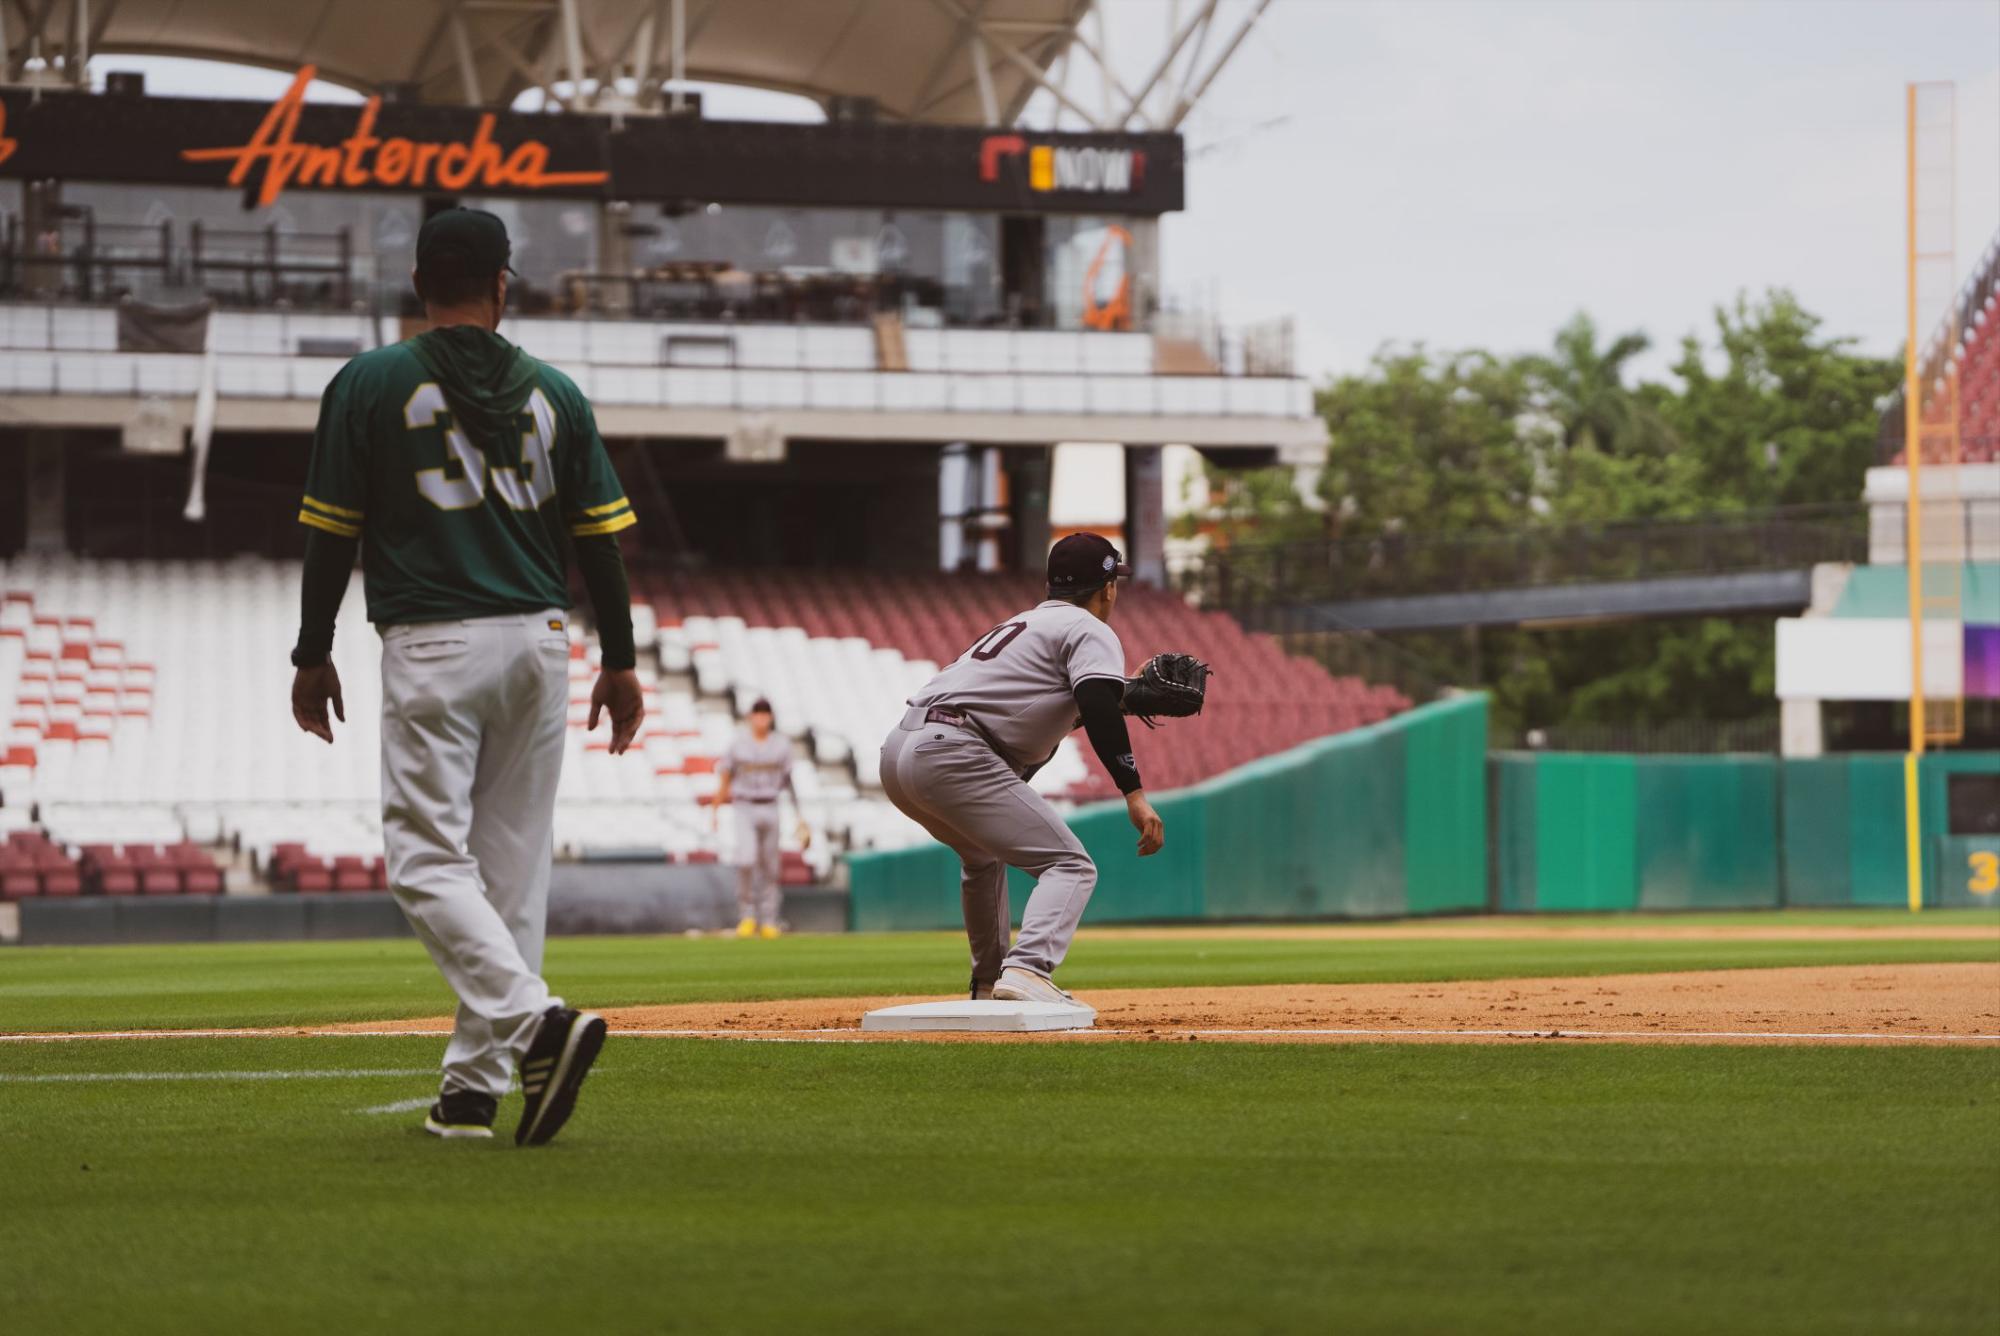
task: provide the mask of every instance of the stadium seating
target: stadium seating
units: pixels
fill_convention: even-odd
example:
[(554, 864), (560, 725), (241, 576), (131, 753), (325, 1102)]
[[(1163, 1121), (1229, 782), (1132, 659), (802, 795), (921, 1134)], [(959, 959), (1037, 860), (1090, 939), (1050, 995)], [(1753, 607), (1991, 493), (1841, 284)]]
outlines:
[[(224, 878), (205, 846), (226, 846), (275, 891), (357, 891), (384, 886), (378, 793), (380, 688), (376, 640), (359, 625), (360, 590), (350, 589), (347, 620), (335, 648), (349, 718), (331, 749), (292, 725), (283, 652), (295, 632), (297, 564), (245, 558), (227, 562), (135, 563), (27, 555), (0, 568), (0, 877), (2, 895), (214, 893)], [(769, 695), (782, 730), (811, 749), (794, 767), (794, 785), (821, 841), (786, 861), (788, 879), (826, 877), (834, 847), (892, 846), (926, 837), (879, 796), (879, 741), (916, 687), (996, 622), (1040, 598), (1035, 582), (1014, 577), (804, 572), (679, 577), (635, 571), (635, 628), (641, 644), (648, 719), (633, 755), (610, 757), (607, 730), (584, 732), (598, 651), (573, 630), (568, 740), (556, 817), (557, 849), (571, 856), (651, 854), (710, 861), (726, 851), (732, 823), (711, 821), (717, 759), (753, 697)], [(1121, 600), (1117, 625), (1132, 665), (1159, 649), (1193, 649), (1216, 665), (1206, 714), (1138, 738), (1150, 788), (1177, 788), (1307, 738), (1380, 720), (1406, 704), (1395, 692), (1338, 677), (1165, 592), (1134, 588)], [(1093, 756), (1073, 736), (1034, 780), (1050, 796), (1084, 800), (1115, 792)]]
[[(333, 748), (301, 734), (290, 720), (285, 650), (296, 630), (297, 564), (245, 558), (227, 562), (137, 563), (26, 555), (0, 567), (0, 810), (12, 830), (32, 811), (54, 847), (74, 850), (228, 843), (279, 889), (359, 889), (380, 884), (378, 644), (360, 623), (361, 593), (352, 587), (334, 660), (342, 675), (348, 720)], [(714, 765), (734, 723), (684, 689), (660, 692), (652, 663), (641, 664), (649, 719), (636, 755), (611, 758), (607, 730), (583, 733), (597, 654), (578, 635), (571, 649), (570, 731), (557, 817), (558, 845), (566, 853), (657, 851), (684, 857), (719, 843), (700, 801), (715, 790)], [(840, 807), (856, 793), (820, 783), (817, 767), (802, 761), (795, 781), (819, 829), (844, 829)], [(135, 854), (132, 861), (98, 857), (99, 885), (152, 884), (163, 891), (171, 877)], [(31, 872), (41, 894), (42, 870), (12, 858), (10, 894), (25, 894)], [(183, 891), (210, 883), (182, 869), (172, 880)], [(819, 876), (831, 865), (822, 847), (808, 853)], [(637, 610), (642, 634), (653, 638), (650, 608)], [(289, 862), (276, 856), (283, 845), (304, 846)]]
[[(852, 758), (863, 784), (874, 784), (875, 751), (887, 725), (911, 691), (1000, 620), (1042, 598), (1038, 582), (1017, 577), (805, 571), (706, 574), (694, 579), (646, 573), (636, 583), (660, 623), (663, 664), (686, 655), (705, 691), (733, 687), (740, 698), (769, 694), (781, 729), (796, 734), (813, 731), (822, 761)], [(1200, 611), (1165, 591), (1134, 586), (1121, 597), (1115, 623), (1132, 666), (1165, 649), (1191, 650), (1210, 660), (1216, 671), (1204, 715), (1143, 736), (1138, 747), (1150, 788), (1178, 788), (1313, 737), (1378, 721), (1408, 704), (1398, 692), (1331, 675), (1312, 661), (1288, 655), (1271, 639), (1249, 634), (1224, 613)], [(1050, 768), (1057, 783), (1037, 785), (1077, 799), (1116, 792), (1093, 756), (1071, 741)]]
[[(1957, 343), (1948, 356), (1958, 376), (1960, 462), (1974, 464), (2000, 462), (2000, 237), (1996, 237), (1975, 265), (1957, 310)], [(1945, 399), (1926, 390), (1926, 427), (1934, 427), (1945, 420)], [(1888, 410), (1893, 419), (1885, 425), (1895, 441), (1902, 441), (1901, 398)], [(1927, 441), (1924, 459), (1931, 463), (1943, 462), (1942, 436)], [(1892, 462), (1902, 464), (1905, 454), (1899, 447)]]
[(30, 830), (17, 830), (9, 833), (6, 843), (0, 846), (0, 898), (12, 900), (38, 895), (73, 896), (82, 892), (84, 875), (76, 860), (41, 832)]

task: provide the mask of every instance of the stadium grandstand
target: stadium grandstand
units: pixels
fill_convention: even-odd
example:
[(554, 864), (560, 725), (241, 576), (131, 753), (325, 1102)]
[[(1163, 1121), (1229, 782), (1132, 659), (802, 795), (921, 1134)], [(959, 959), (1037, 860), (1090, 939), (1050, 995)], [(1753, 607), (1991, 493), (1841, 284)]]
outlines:
[[(1944, 415), (1948, 401), (1947, 388), (1956, 384), (1958, 449), (1955, 456), (1950, 452), (1948, 434), (1929, 438), (1924, 463), (2000, 464), (2000, 235), (1996, 235), (1975, 263), (1949, 315), (1925, 344), (1921, 360), (1926, 397), (1925, 422), (1934, 424)], [(1880, 437), (1882, 461), (1893, 466), (1903, 465), (1906, 426), (1903, 393), (1899, 391), (1882, 413)]]
[[(1141, 739), (1151, 788), (1181, 787), (1310, 738), (1375, 722), (1411, 703), (1396, 689), (1337, 672), (1169, 589), (1167, 478), (1196, 452), (1222, 467), (1317, 461), (1326, 441), (1282, 324), (1234, 332), (1164, 296), (1159, 219), (1183, 206), (1187, 157), (1177, 128), (1264, 7), (1191, 6), (1141, 80), (1120, 79), (1090, 0), (841, 0), (564, 0), (495, 6), (436, 0), (246, 7), (214, 0), (55, 0), (0, 27), (0, 477), (0, 703), (0, 898), (381, 890), (376, 674), (356, 577), (336, 649), (352, 724), (330, 751), (295, 731), (286, 700), (302, 538), (292, 522), (320, 394), (346, 358), (422, 328), (408, 278), (416, 229), (433, 212), (464, 203), (498, 212), (516, 242), (507, 336), (570, 374), (588, 396), (641, 521), (627, 542), (648, 709), (642, 756), (613, 760), (582, 725), (596, 646), (572, 632), (573, 724), (557, 815), (562, 856), (712, 862), (721, 854), (706, 811), (717, 754), (749, 700), (768, 695), (796, 748), (795, 781), (822, 840), (785, 856), (788, 883), (838, 884), (840, 852), (925, 838), (881, 798), (874, 750), (908, 690), (1008, 613), (1039, 597), (1034, 575), (1052, 538), (1053, 456), (1071, 442), (1116, 446), (1122, 462), (1100, 505), (1137, 576), (1118, 623), (1129, 656), (1196, 646), (1218, 669), (1204, 717)], [(92, 77), (93, 56), (186, 56), (291, 75), (277, 98), (155, 96), (135, 69)], [(753, 122), (705, 116), (703, 86), (741, 84), (810, 99), (820, 120)], [(1115, 791), (1074, 740), (1035, 779), (1052, 797), (1081, 803)], [(1088, 60), (1102, 88), (1078, 91)], [(362, 100), (318, 100), (327, 84)]]
[[(2000, 701), (2000, 235), (1996, 235), (1979, 257), (1918, 355), (1921, 526), (1923, 685), (1938, 741), (1957, 742), (1966, 735), (1969, 703), (1990, 730), (1993, 704)], [(1812, 572), (1810, 605), (1801, 616), (1778, 621), (1776, 688), (1782, 711), (1782, 748), (1788, 756), (1817, 756), (1823, 751), (1826, 702), (1908, 702), (1912, 696), (1910, 608), (1906, 391), (1899, 390), (1883, 411), (1878, 438), (1879, 466), (1869, 469), (1865, 485), (1868, 536), (1865, 562), (1826, 562)]]

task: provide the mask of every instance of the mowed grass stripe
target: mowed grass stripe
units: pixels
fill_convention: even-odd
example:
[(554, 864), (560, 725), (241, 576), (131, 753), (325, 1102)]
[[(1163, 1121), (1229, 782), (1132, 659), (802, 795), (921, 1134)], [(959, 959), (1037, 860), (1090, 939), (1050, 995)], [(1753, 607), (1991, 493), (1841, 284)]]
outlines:
[[(245, 1027), (442, 1015), (454, 1002), (420, 947), (411, 940), (356, 942), (0, 950), (0, 1032)], [(1138, 940), (1082, 935), (1061, 977), (1072, 989), (1469, 980), (1788, 966), (2000, 961), (2000, 931), (1988, 939), (1822, 941), (1531, 939), (1230, 939), (1190, 929), (1184, 934)], [(553, 985), (574, 1003), (593, 1006), (872, 995), (951, 995), (966, 986), (965, 941), (955, 933), (788, 937), (775, 942), (673, 937), (558, 939), (549, 945), (547, 971)], [(1744, 924), (1784, 921), (1770, 916), (1744, 916)]]
[[(1404, 1046), (780, 1046), (612, 1040), (564, 1137), (542, 1153), (496, 1141), (444, 1145), (417, 1131), (418, 1114), (357, 1117), (357, 1108), (425, 1094), (425, 1080), (14, 1086), (0, 1106), (10, 1219), (8, 1322), (19, 1330), (148, 1332), (430, 1330), (438, 1325), (594, 1333), (839, 1331), (1019, 1333), (1024, 1293), (1039, 1333), (1520, 1331), (1548, 1335), (1701, 1331), (1990, 1333), (2000, 1312), (1989, 1240), (2000, 1234), (1991, 1167), (2000, 1160), (2000, 1069), (1990, 1053), (1939, 1050)], [(45, 1071), (359, 1066), (435, 1060), (438, 1041), (249, 1039), (38, 1046), (0, 1056)], [(475, 1246), (444, 1246), (482, 1219)], [(551, 1267), (590, 1283), (551, 1284)], [(128, 1240), (106, 1266), (104, 1239)]]

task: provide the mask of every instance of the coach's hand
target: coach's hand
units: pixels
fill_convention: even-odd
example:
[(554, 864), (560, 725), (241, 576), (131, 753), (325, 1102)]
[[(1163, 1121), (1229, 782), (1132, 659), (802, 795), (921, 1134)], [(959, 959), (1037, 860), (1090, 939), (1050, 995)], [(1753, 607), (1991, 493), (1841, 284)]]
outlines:
[(330, 702), (334, 718), (345, 724), (344, 705), (339, 677), (332, 661), (328, 660), (317, 666), (296, 669), (291, 696), (294, 718), (301, 730), (319, 737), (330, 744), (334, 739), (328, 716), (328, 706)]
[(1138, 855), (1142, 857), (1149, 856), (1159, 851), (1164, 845), (1163, 822), (1146, 797), (1142, 789), (1127, 794), (1128, 817), (1140, 836), (1137, 848)]
[(608, 710), (613, 727), (609, 750), (612, 755), (622, 754), (629, 748), (643, 721), (643, 692), (635, 671), (631, 669), (601, 671), (592, 690), (587, 729), (595, 731), (601, 713)]

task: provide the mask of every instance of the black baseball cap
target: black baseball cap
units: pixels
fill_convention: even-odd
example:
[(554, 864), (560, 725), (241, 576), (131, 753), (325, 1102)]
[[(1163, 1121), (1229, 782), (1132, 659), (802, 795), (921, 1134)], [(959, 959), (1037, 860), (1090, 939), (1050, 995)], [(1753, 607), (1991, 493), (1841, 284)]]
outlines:
[(1105, 538), (1095, 533), (1079, 532), (1064, 537), (1051, 548), (1047, 560), (1047, 585), (1051, 595), (1068, 598), (1093, 591), (1114, 580), (1132, 574), (1118, 549)]
[(773, 707), (768, 698), (759, 697), (750, 705), (749, 714), (764, 713), (773, 713)]
[(511, 246), (504, 223), (493, 213), (480, 209), (452, 208), (433, 215), (422, 224), (416, 242), (416, 266), (419, 271), (433, 271), (441, 265), (476, 274), (492, 274), (504, 270), (510, 271)]

